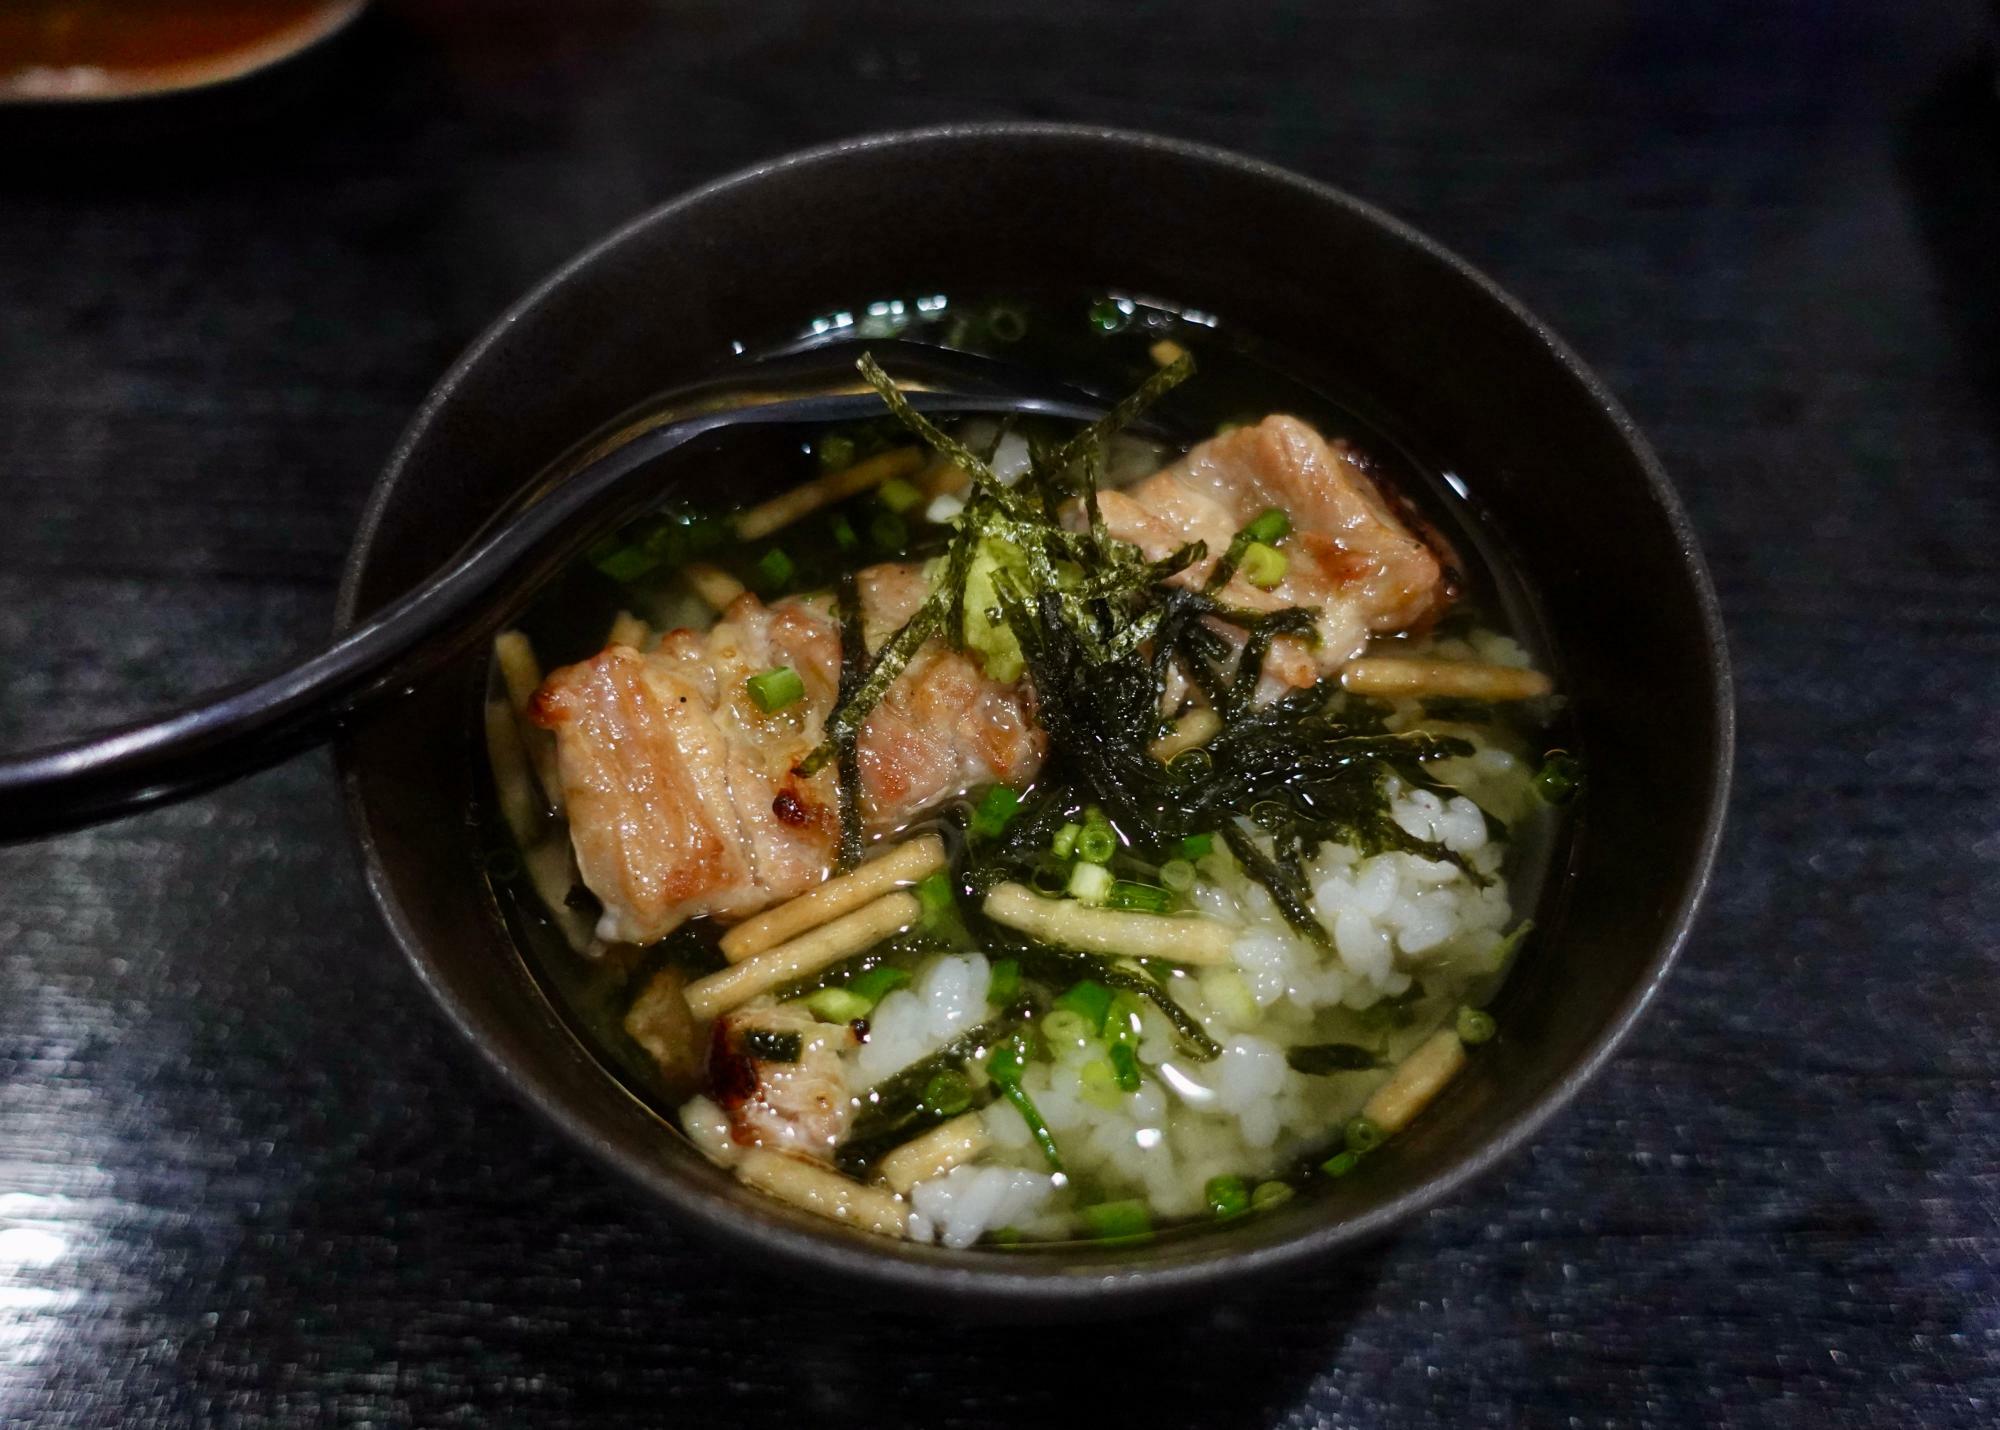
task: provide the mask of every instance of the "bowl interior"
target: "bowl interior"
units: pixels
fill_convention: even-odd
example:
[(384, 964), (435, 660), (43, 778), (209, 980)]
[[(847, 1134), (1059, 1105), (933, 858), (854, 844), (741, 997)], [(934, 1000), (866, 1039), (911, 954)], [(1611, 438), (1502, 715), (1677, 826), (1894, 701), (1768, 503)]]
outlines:
[(1686, 930), (1718, 836), (1731, 741), (1728, 678), (1714, 602), (1680, 509), (1629, 422), (1555, 339), (1471, 270), (1400, 225), (1334, 192), (1248, 160), (1142, 137), (1060, 128), (987, 126), (866, 140), (781, 162), (713, 185), (642, 218), (557, 273), (476, 343), (425, 403), (375, 491), (342, 594), (343, 623), (403, 592), (580, 437), (651, 394), (714, 368), (737, 338), (766, 336), (815, 313), (918, 292), (1100, 286), (1143, 292), (1202, 309), (1307, 359), (1325, 383), (1359, 395), (1466, 485), (1511, 543), (1545, 608), (1591, 781), (1548, 925), (1496, 1006), (1505, 1030), (1426, 1116), (1337, 1189), (1215, 1235), (1163, 1238), (1148, 1246), (1013, 1257), (890, 1244), (815, 1220), (736, 1186), (605, 1075), (549, 1005), (511, 944), (481, 877), (470, 825), (481, 752), (468, 712), (484, 665), (468, 660), (344, 743), (339, 758), (374, 891), (420, 974), (450, 1015), (521, 1092), (608, 1162), (652, 1189), (708, 1234), (910, 1292), (1045, 1309), (1106, 1296), (1179, 1294), (1367, 1238), (1486, 1167), (1525, 1137), (1597, 1067), (1649, 994)]

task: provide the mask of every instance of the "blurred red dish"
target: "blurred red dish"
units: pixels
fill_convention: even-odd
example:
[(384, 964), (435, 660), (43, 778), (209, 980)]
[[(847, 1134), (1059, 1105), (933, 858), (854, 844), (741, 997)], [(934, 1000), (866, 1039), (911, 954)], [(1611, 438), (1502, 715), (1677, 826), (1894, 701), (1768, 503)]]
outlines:
[(52, 103), (125, 99), (200, 88), (238, 79), (283, 61), (338, 32), (362, 10), (366, 0), (14, 0), (0, 9), (0, 102)]

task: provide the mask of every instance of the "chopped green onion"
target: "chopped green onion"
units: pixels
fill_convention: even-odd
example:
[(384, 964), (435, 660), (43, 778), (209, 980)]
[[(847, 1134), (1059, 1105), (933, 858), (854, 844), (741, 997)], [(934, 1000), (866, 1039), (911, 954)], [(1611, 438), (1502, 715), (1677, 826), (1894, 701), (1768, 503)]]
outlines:
[(962, 1072), (947, 1068), (939, 1071), (930, 1078), (922, 1094), (921, 1103), (925, 1110), (935, 1115), (946, 1117), (955, 1116), (966, 1111), (973, 1103), (973, 1090), (971, 1084)]
[(1005, 305), (993, 307), (987, 315), (988, 332), (996, 339), (1002, 342), (1010, 343), (1020, 340), (1026, 333), (1028, 326), (1026, 317), (1017, 309)]
[(807, 1006), (820, 1021), (832, 1023), (850, 1023), (865, 1016), (873, 1008), (873, 1002), (845, 988), (829, 988), (816, 991), (805, 1000)]
[(1471, 1046), (1489, 1041), (1497, 1031), (1497, 1024), (1493, 1017), (1483, 1010), (1464, 1005), (1458, 1011), (1456, 1017), (1456, 1032), (1461, 1042)]
[(846, 986), (848, 991), (867, 1001), (871, 1008), (891, 992), (910, 983), (913, 977), (906, 969), (889, 965), (881, 965), (851, 978)]
[(1060, 895), (1066, 891), (1071, 874), (1070, 866), (1058, 859), (1051, 857), (1038, 862), (1029, 879), (1030, 884), (1041, 893), (1052, 896)]
[(1129, 992), (1120, 991), (1113, 998), (1101, 1027), (1101, 1036), (1110, 1045), (1122, 1044), (1137, 1045), (1143, 1031), (1140, 1000)]
[(1079, 1215), (1090, 1233), (1099, 1239), (1116, 1240), (1136, 1238), (1148, 1235), (1153, 1230), (1147, 1203), (1138, 1199), (1127, 1199), (1079, 1208)]
[(1109, 871), (1100, 864), (1079, 861), (1072, 869), (1068, 880), (1067, 891), (1070, 896), (1080, 902), (1093, 905), (1103, 903), (1114, 883)]
[(796, 573), (796, 565), (782, 547), (772, 547), (755, 563), (754, 576), (762, 593), (768, 595), (778, 594), (787, 589)]
[(614, 581), (628, 583), (638, 579), (659, 564), (661, 558), (639, 543), (624, 544), (608, 543), (592, 550), (589, 559), (598, 570)]
[(927, 876), (914, 887), (913, 892), (921, 904), (923, 921), (927, 924), (933, 924), (955, 908), (955, 891), (950, 876), (942, 870)]
[(1193, 864), (1183, 859), (1171, 859), (1161, 866), (1159, 873), (1160, 882), (1168, 889), (1178, 893), (1185, 893), (1193, 887), (1196, 877), (1196, 871)]
[(996, 838), (1003, 833), (1017, 812), (1020, 804), (1020, 797), (1014, 790), (1004, 785), (995, 785), (986, 791), (975, 808), (970, 823), (970, 831), (975, 835), (988, 838)]
[(1357, 1116), (1347, 1122), (1343, 1130), (1343, 1138), (1347, 1149), (1358, 1154), (1369, 1152), (1381, 1144), (1385, 1135), (1380, 1126), (1367, 1117)]
[(1533, 778), (1534, 788), (1543, 801), (1552, 805), (1566, 804), (1574, 797), (1583, 780), (1584, 770), (1580, 759), (1564, 751), (1558, 750), (1549, 753)]
[(1282, 508), (1272, 507), (1266, 509), (1242, 529), (1255, 542), (1273, 545), (1290, 533), (1292, 526), (1288, 515)]
[(1080, 1095), (1093, 1106), (1102, 1110), (1115, 1112), (1122, 1108), (1126, 1095), (1119, 1087), (1116, 1073), (1111, 1063), (1103, 1058), (1095, 1058), (1085, 1063), (1079, 1070)]
[(1165, 888), (1131, 881), (1120, 880), (1112, 882), (1105, 899), (1106, 906), (1116, 909), (1161, 914), (1168, 912), (1174, 904), (1173, 894)]
[(801, 1055), (803, 1043), (799, 1032), (784, 1032), (755, 1028), (744, 1031), (739, 1037), (738, 1048), (743, 1055), (758, 1061), (778, 1063), (796, 1063)]
[(1262, 1018), (1262, 1010), (1249, 986), (1240, 974), (1231, 969), (1215, 969), (1205, 974), (1201, 980), (1203, 995), (1217, 1014), (1238, 1028), (1250, 1028)]
[(1206, 749), (1197, 747), (1182, 751), (1169, 762), (1169, 769), (1177, 778), (1190, 783), (1206, 778), (1212, 771), (1214, 762), (1213, 757)]
[(1114, 828), (1098, 813), (1092, 810), (1075, 839), (1074, 851), (1077, 858), (1093, 864), (1106, 864), (1117, 851), (1118, 841)]
[(1023, 1058), (1019, 1049), (1010, 1042), (995, 1050), (988, 1063), (989, 1075), (1007, 1099), (1019, 1112), (1052, 1171), (1062, 1173), (1064, 1169), (1060, 1154), (1048, 1125), (1021, 1084)]
[(1533, 919), (1525, 920), (1509, 933), (1495, 942), (1483, 958), (1484, 971), (1494, 973), (1501, 971), (1518, 951), (1535, 926)]
[(1285, 1183), (1276, 1181), (1265, 1181), (1257, 1186), (1251, 1196), (1251, 1205), (1253, 1209), (1261, 1211), (1275, 1207), (1289, 1201), (1294, 1195), (1294, 1189)]
[(1083, 828), (1080, 824), (1069, 822), (1058, 829), (1051, 842), (1051, 851), (1059, 859), (1069, 859), (1073, 854), (1077, 838)]
[(1109, 1059), (1116, 1076), (1117, 1086), (1126, 1093), (1137, 1092), (1141, 1086), (1141, 1075), (1136, 1053), (1128, 1043), (1116, 1042), (1109, 1047)]
[(844, 551), (853, 551), (859, 544), (859, 537), (852, 524), (845, 515), (837, 514), (832, 517), (830, 524), (831, 533), (837, 546)]
[(839, 434), (830, 434), (821, 438), (817, 445), (816, 454), (820, 465), (827, 470), (839, 470), (851, 465), (856, 456), (855, 444), (850, 438)]
[(909, 537), (907, 524), (901, 516), (889, 511), (884, 511), (877, 514), (869, 525), (870, 538), (878, 548), (890, 552), (900, 551), (907, 545)]
[(1353, 1171), (1360, 1161), (1360, 1154), (1353, 1151), (1342, 1151), (1321, 1164), (1321, 1170), (1331, 1177), (1342, 1177)]
[(1213, 848), (1214, 836), (1209, 832), (1185, 837), (1181, 843), (1181, 856), (1189, 861), (1197, 860), (1209, 854)]
[(1093, 980), (1087, 979), (1077, 982), (1054, 1000), (1053, 1008), (1074, 1012), (1088, 1022), (1090, 1034), (1094, 1036), (1102, 1030), (1113, 1003), (1113, 994), (1109, 988)]
[(1091, 1041), (1097, 1030), (1086, 1016), (1072, 1009), (1057, 1007), (1041, 1020), (1041, 1030), (1051, 1046), (1080, 1046)]
[(898, 477), (883, 482), (877, 491), (878, 498), (889, 511), (899, 514), (904, 514), (926, 501), (921, 489), (906, 479)]
[(987, 995), (989, 1002), (1003, 1007), (1015, 997), (1021, 986), (1020, 964), (1018, 958), (1005, 958), (995, 961), (990, 968)]
[(1217, 423), (1214, 429), (1214, 436), (1223, 436), (1249, 425), (1245, 421), (1230, 419)]
[(1121, 304), (1118, 300), (1106, 299), (1093, 305), (1088, 311), (1088, 320), (1092, 328), (1102, 333), (1115, 333), (1125, 329), (1131, 316), (1129, 303)]
[(1223, 1175), (1209, 1179), (1204, 1188), (1205, 1201), (1211, 1214), (1219, 1219), (1227, 1219), (1240, 1215), (1249, 1210), (1251, 1203), (1250, 1190), (1242, 1177), (1231, 1175)]
[(767, 714), (780, 710), (802, 698), (806, 692), (803, 680), (796, 671), (789, 667), (780, 667), (748, 678), (746, 684), (752, 699), (761, 711)]
[(1283, 552), (1261, 541), (1249, 543), (1243, 554), (1239, 567), (1240, 574), (1252, 585), (1267, 590), (1276, 587), (1285, 577), (1288, 567), (1288, 559)]

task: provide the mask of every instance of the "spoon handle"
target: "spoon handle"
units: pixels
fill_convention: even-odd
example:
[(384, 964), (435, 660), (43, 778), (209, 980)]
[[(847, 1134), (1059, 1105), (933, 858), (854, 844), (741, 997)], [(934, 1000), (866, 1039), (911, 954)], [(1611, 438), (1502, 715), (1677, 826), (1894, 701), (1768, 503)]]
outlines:
[[(507, 606), (560, 569), (589, 540), (610, 496), (646, 465), (713, 431), (741, 425), (826, 424), (880, 415), (882, 401), (872, 393), (788, 397), (663, 423), (588, 464), (514, 518), (470, 545), (428, 581), (376, 612), (315, 655), (267, 676), (219, 691), (171, 712), (67, 743), (0, 758), (0, 843), (52, 835), (180, 799), (255, 772), (338, 733), (344, 724), (371, 714), (481, 641)], [(1035, 412), (1087, 421), (1101, 415), (1103, 408), (1062, 399), (934, 391), (908, 394), (913, 406), (937, 412)]]

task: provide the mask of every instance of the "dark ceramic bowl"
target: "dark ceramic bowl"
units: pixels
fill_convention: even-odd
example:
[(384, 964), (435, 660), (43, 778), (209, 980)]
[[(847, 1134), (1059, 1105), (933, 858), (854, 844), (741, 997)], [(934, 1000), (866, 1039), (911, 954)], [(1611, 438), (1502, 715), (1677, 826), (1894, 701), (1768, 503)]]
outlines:
[(1345, 1183), (1224, 1230), (1127, 1247), (1010, 1256), (890, 1243), (813, 1218), (737, 1185), (605, 1073), (552, 1007), (506, 934), (466, 833), (483, 759), (471, 718), (484, 664), (470, 660), (343, 744), (339, 763), (374, 895), (420, 977), (448, 1014), (514, 1088), (608, 1167), (654, 1193), (679, 1223), (729, 1255), (751, 1253), (998, 1315), (1035, 1314), (1183, 1298), (1355, 1247), (1459, 1189), (1523, 1143), (1601, 1067), (1653, 994), (1689, 929), (1719, 838), (1733, 743), (1730, 683), (1718, 610), (1686, 519), (1657, 462), (1612, 397), (1547, 328), (1480, 274), (1407, 227), (1341, 193), (1247, 158), (1145, 136), (1078, 128), (1002, 124), (868, 138), (784, 159), (717, 182), (651, 212), (566, 265), (506, 313), (443, 378), (419, 411), (373, 493), (339, 600), (343, 624), (402, 593), (584, 435), (653, 393), (711, 370), (740, 335), (772, 333), (874, 294), (1063, 286), (1141, 291), (1213, 312), (1238, 329), (1317, 356), (1327, 382), (1364, 394), (1461, 477), (1510, 539), (1545, 606), (1591, 779), (1566, 876), (1537, 911), (1545, 929), (1495, 1005), (1504, 1030), (1426, 1115)]

